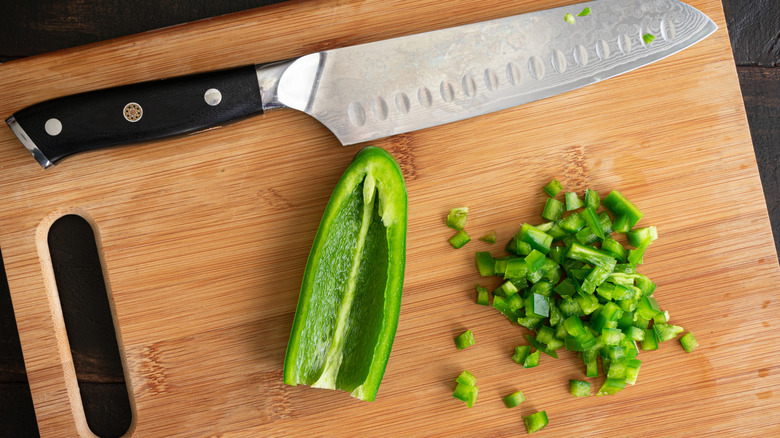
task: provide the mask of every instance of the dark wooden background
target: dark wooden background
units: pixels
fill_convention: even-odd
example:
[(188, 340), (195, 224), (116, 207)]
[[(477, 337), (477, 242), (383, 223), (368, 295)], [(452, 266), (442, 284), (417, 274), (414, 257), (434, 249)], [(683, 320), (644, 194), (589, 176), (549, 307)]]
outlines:
[[(34, 1), (0, 0), (0, 63), (20, 58), (266, 5), (282, 0), (136, 0), (131, 2), (116, 0), (38, 0)], [(82, 222), (67, 217), (56, 225), (50, 240), (57, 278), (63, 281), (59, 286), (63, 306), (71, 306), (76, 314), (72, 325), (66, 320), (75, 364), (89, 425), (98, 436), (120, 436), (129, 426), (129, 413), (120, 364), (117, 355), (105, 352), (115, 348), (110, 319), (84, 315), (83, 310), (89, 308), (105, 316), (105, 293), (95, 248), (82, 242), (89, 242), (91, 230)], [(776, 248), (780, 248), (780, 0), (722, 0), (738, 74), (775, 239)], [(0, 269), (0, 437), (39, 436), (4, 270)]]

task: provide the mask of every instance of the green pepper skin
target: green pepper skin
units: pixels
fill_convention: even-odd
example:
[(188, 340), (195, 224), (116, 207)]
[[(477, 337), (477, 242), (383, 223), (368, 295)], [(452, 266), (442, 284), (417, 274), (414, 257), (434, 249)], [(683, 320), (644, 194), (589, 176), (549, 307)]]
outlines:
[(290, 385), (302, 384), (323, 388), (346, 390), (359, 400), (374, 401), (385, 371), (397, 328), (404, 279), (407, 223), (407, 194), (401, 169), (393, 157), (383, 149), (369, 146), (359, 152), (345, 171), (335, 188), (326, 207), (307, 262), (285, 358), (283, 382)]

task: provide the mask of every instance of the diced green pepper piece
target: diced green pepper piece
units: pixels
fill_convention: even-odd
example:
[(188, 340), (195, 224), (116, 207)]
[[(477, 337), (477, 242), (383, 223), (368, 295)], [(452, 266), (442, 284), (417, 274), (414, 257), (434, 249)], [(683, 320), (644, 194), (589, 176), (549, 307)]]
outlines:
[(466, 231), (460, 230), (448, 240), (453, 248), (458, 249), (462, 247), (466, 244), (471, 240), (469, 236)]
[(539, 281), (532, 286), (530, 290), (532, 293), (536, 293), (544, 296), (549, 298), (552, 296), (554, 289), (552, 283), (545, 281)]
[(608, 235), (613, 232), (612, 227), (612, 222), (609, 215), (606, 211), (599, 213), (599, 215), (600, 221), (602, 225), (602, 228), (605, 234), (605, 236)]
[(526, 399), (522, 391), (517, 391), (504, 397), (503, 398), (503, 402), (507, 408), (512, 408), (516, 407)]
[(494, 258), (494, 267), (493, 269), (494, 275), (504, 275), (506, 271), (506, 269), (508, 258)]
[(526, 279), (532, 284), (534, 284), (539, 281), (543, 278), (545, 274), (543, 270), (541, 269), (534, 272), (529, 272)]
[(522, 258), (511, 258), (506, 261), (506, 267), (503, 276), (505, 279), (509, 279), (524, 278), (528, 275), (529, 270), (529, 266), (527, 262)]
[(559, 226), (560, 221), (556, 221), (550, 228), (550, 229), (545, 232), (553, 238), (553, 242), (558, 242), (568, 236), (568, 232)]
[(597, 266), (591, 270), (591, 271), (584, 280), (580, 288), (585, 292), (591, 294), (595, 292), (596, 287), (600, 285), (608, 278), (611, 273), (612, 268), (608, 269), (604, 267)]
[(487, 276), (491, 276), (495, 274), (495, 261), (493, 257), (490, 252), (484, 251), (476, 252), (475, 259), (475, 263), (479, 273), (483, 277)]
[(610, 321), (605, 318), (604, 315), (601, 315), (598, 310), (591, 315), (590, 323), (590, 327), (594, 332), (599, 333), (605, 328), (616, 328), (617, 324), (615, 321)]
[(523, 346), (517, 346), (515, 349), (515, 353), (512, 357), (512, 359), (515, 363), (520, 364), (524, 363), (525, 359), (529, 354), (532, 346), (525, 345)]
[(496, 295), (493, 298), (493, 302), (492, 307), (497, 310), (509, 319), (510, 321), (515, 322), (517, 321), (519, 317), (517, 313), (510, 309), (508, 304), (506, 303), (506, 299), (500, 296)]
[(598, 396), (605, 395), (611, 395), (616, 393), (625, 387), (626, 381), (624, 378), (607, 378), (602, 386), (599, 390), (597, 394)]
[(547, 199), (542, 215), (543, 218), (552, 221), (557, 221), (562, 218), (565, 211), (565, 205), (560, 201), (554, 198), (547, 198)]
[(283, 382), (289, 385), (304, 385), (343, 390), (360, 400), (374, 401), (381, 383), (396, 333), (403, 286), (406, 251), (407, 217), (407, 196), (401, 168), (389, 153), (377, 147), (366, 147), (357, 153), (335, 187), (325, 209), (307, 261), (284, 361)]
[(570, 379), (569, 382), (569, 387), (571, 395), (578, 397), (586, 397), (591, 395), (591, 383), (585, 381)]
[(642, 35), (642, 39), (645, 44), (648, 45), (652, 43), (655, 39), (656, 37), (652, 34), (646, 33)]
[(576, 22), (574, 15), (570, 13), (565, 13), (564, 16), (564, 21), (571, 24), (575, 24), (575, 20)]
[[(554, 302), (551, 302), (550, 309), (550, 313), (549, 322), (552, 327), (556, 327), (564, 322), (565, 318), (559, 309)], [(559, 337), (557, 334), (554, 336)], [(565, 334), (565, 329), (564, 332)]]
[(554, 349), (548, 347), (543, 344), (537, 339), (530, 335), (526, 334), (525, 337), (533, 347), (534, 347), (539, 351), (543, 352), (549, 356), (554, 357), (552, 358), (558, 359), (558, 356)]
[(459, 400), (466, 402), (470, 397), (471, 392), (474, 385), (470, 385), (461, 383), (458, 383), (453, 394), (453, 397)]
[(569, 258), (605, 268), (612, 270), (616, 264), (616, 259), (610, 255), (595, 248), (583, 245), (573, 241), (567, 253), (567, 257)]
[(653, 226), (638, 228), (626, 232), (626, 236), (628, 243), (632, 246), (637, 247), (643, 242), (648, 239), (651, 241), (658, 239), (657, 227)]
[(636, 223), (643, 217), (643, 213), (630, 201), (621, 193), (616, 190), (614, 190), (602, 200), (602, 205), (616, 216), (626, 216), (628, 223), (628, 229), (633, 228)]
[[(562, 276), (562, 272), (561, 267), (550, 258), (546, 258), (544, 264), (541, 269), (542, 274), (542, 278), (554, 284), (559, 282)], [(552, 293), (552, 284), (550, 289)]]
[(575, 234), (586, 226), (586, 222), (579, 213), (575, 212), (561, 219), (558, 223), (561, 229), (570, 234)]
[(563, 323), (566, 330), (569, 335), (575, 338), (582, 338), (590, 334), (584, 326), (581, 319), (576, 315), (572, 315), (567, 318)]
[(489, 304), (489, 292), (486, 288), (479, 285), (476, 285), (476, 290), (477, 294), (476, 303), (479, 305), (488, 306)]
[(663, 324), (654, 324), (653, 329), (659, 342), (664, 342), (675, 338), (683, 331), (682, 327), (674, 325), (662, 323)]
[(564, 296), (571, 296), (575, 294), (578, 290), (575, 282), (572, 278), (568, 277), (562, 280), (554, 289), (559, 295)]
[(599, 308), (599, 303), (597, 298), (593, 295), (585, 293), (586, 294), (580, 294), (576, 297), (574, 299), (580, 307), (584, 315), (589, 315)]
[(486, 233), (481, 237), (478, 239), (480, 240), (490, 244), (495, 244), (497, 239), (496, 232), (492, 230)]
[(536, 340), (544, 344), (550, 344), (553, 340), (555, 336), (555, 332), (553, 328), (549, 326), (543, 325), (537, 329)]
[(651, 281), (648, 277), (642, 274), (636, 274), (636, 277), (634, 279), (634, 283), (641, 291), (642, 295), (647, 296), (651, 296), (656, 288), (656, 284)]
[(690, 353), (696, 349), (699, 345), (692, 332), (688, 332), (680, 338), (680, 342), (686, 353)]
[(542, 429), (549, 424), (548, 415), (547, 417), (546, 411), (542, 411), (535, 413), (528, 416), (524, 416), (523, 419), (526, 427), (527, 433), (531, 434), (532, 433)]
[(552, 227), (555, 223), (556, 222), (550, 221), (544, 223), (536, 225), (535, 226), (538, 230), (547, 233)]
[(506, 305), (511, 311), (515, 312), (524, 306), (524, 301), (522, 297), (521, 297), (519, 293), (515, 293), (508, 296), (505, 301)]
[(540, 269), (544, 266), (546, 259), (545, 255), (538, 250), (534, 249), (529, 255), (527, 255), (524, 259), (528, 267), (528, 271), (532, 273)]
[(656, 324), (661, 324), (669, 322), (670, 316), (668, 311), (662, 311), (654, 316), (652, 321)]
[(455, 343), (458, 350), (462, 350), (474, 344), (475, 341), (472, 330), (468, 330), (463, 333), (455, 338)]
[(600, 240), (600, 238), (588, 225), (580, 230), (574, 235), (577, 241), (584, 245), (590, 245)]
[(579, 14), (576, 15), (581, 17), (588, 16), (591, 14), (591, 11), (589, 7), (585, 7)]
[(653, 329), (644, 329), (644, 337), (640, 343), (641, 349), (645, 351), (657, 350), (659, 346), (658, 344), (658, 340), (655, 333)]
[(621, 263), (626, 261), (627, 252), (620, 243), (608, 236), (602, 241), (601, 250), (606, 253), (612, 256), (616, 259)]
[(645, 240), (636, 248), (628, 251), (627, 262), (635, 266), (643, 263), (643, 256), (646, 250), (652, 241), (648, 240)]
[(458, 207), (450, 210), (447, 216), (446, 221), (446, 225), (451, 228), (459, 231), (464, 229), (468, 214), (468, 207)]
[(644, 330), (634, 326), (629, 326), (622, 330), (625, 335), (625, 337), (634, 341), (642, 341), (644, 338)]
[(566, 350), (571, 351), (585, 351), (590, 349), (597, 345), (597, 341), (598, 342), (594, 336), (588, 332), (589, 333), (585, 335), (577, 338), (572, 337), (568, 337), (564, 339), (565, 345)]
[(518, 324), (527, 328), (530, 330), (534, 330), (541, 324), (545, 317), (531, 316), (525, 316), (516, 320)]
[(548, 183), (543, 189), (545, 193), (547, 193), (550, 197), (554, 197), (555, 196), (563, 189), (562, 184), (556, 179), (554, 179)]
[(550, 304), (547, 297), (536, 293), (529, 293), (525, 300), (526, 315), (533, 317), (539, 317), (541, 318), (549, 316), (549, 308)]
[(636, 314), (644, 319), (648, 320), (652, 320), (657, 314), (661, 313), (656, 300), (652, 297), (647, 296), (643, 296), (637, 301)]
[(610, 361), (607, 373), (607, 378), (626, 379), (627, 365), (628, 359), (623, 359), (617, 360)]
[(523, 368), (531, 368), (535, 367), (539, 365), (540, 357), (540, 350), (537, 350), (527, 355), (523, 363)]
[(598, 377), (598, 361), (600, 357), (599, 351), (601, 347), (595, 343), (592, 347), (585, 350), (581, 353), (583, 361), (586, 366), (586, 377)]
[(584, 198), (585, 206), (590, 207), (595, 211), (599, 210), (600, 204), (600, 198), (598, 192), (590, 189), (586, 189)]
[(562, 246), (557, 245), (551, 247), (549, 252), (547, 256), (557, 264), (561, 265), (563, 262), (566, 255), (566, 248)]
[(633, 385), (635, 384), (640, 370), (641, 362), (640, 360), (634, 358), (634, 359), (627, 359), (626, 378), (626, 383)]
[(459, 383), (456, 388), (452, 396), (457, 399), (466, 402), (468, 408), (473, 407), (476, 402), (478, 394), (478, 387), (473, 385), (467, 385)]
[(613, 302), (608, 302), (603, 306), (601, 313), (607, 320), (612, 321), (616, 321), (621, 318), (624, 312)]
[(629, 219), (627, 215), (615, 215), (615, 219), (612, 223), (612, 231), (619, 233), (627, 233), (630, 229)]
[(568, 317), (574, 315), (582, 315), (584, 314), (578, 302), (574, 298), (570, 297), (564, 297), (560, 301), (558, 306), (564, 316)]
[(604, 239), (605, 236), (601, 221), (601, 219), (592, 205), (588, 205), (581, 213), (581, 215), (590, 229), (601, 239)]
[(524, 256), (529, 254), (532, 250), (531, 245), (526, 242), (520, 241), (519, 234), (514, 236), (508, 243), (505, 248), (509, 253), (520, 256)]
[(468, 386), (474, 386), (476, 383), (476, 379), (474, 375), (470, 372), (467, 370), (465, 370), (456, 378), (456, 382)]
[(572, 211), (582, 207), (584, 204), (582, 200), (578, 196), (575, 192), (567, 192), (565, 195), (565, 203), (567, 211)]
[(626, 348), (623, 346), (618, 346), (604, 345), (602, 348), (602, 355), (608, 359), (613, 361), (616, 360), (620, 360), (626, 357)]
[(618, 345), (623, 338), (624, 335), (622, 331), (616, 328), (612, 328), (604, 327), (601, 332), (601, 340), (605, 345), (614, 346)]
[(519, 240), (530, 244), (532, 248), (537, 250), (546, 255), (549, 251), (553, 240), (551, 236), (531, 225), (524, 223), (521, 228), (520, 233), (520, 238)]
[(510, 281), (506, 281), (501, 285), (493, 292), (495, 296), (499, 296), (505, 298), (506, 298), (513, 294), (517, 294), (518, 290), (514, 284)]

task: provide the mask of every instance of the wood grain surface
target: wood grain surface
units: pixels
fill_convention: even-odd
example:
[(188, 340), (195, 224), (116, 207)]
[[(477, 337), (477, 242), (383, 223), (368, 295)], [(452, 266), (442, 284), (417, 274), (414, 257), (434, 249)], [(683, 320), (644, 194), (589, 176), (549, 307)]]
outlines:
[[(50, 171), (41, 171), (8, 130), (0, 133), (0, 198), (0, 242), (40, 433), (44, 436), (88, 436), (46, 241), (48, 226), (66, 213), (84, 216), (95, 229), (119, 337), (133, 411), (132, 436), (258, 436), (329, 435), (360, 436), (499, 436), (523, 433), (522, 416), (544, 408), (552, 419), (544, 435), (695, 435), (718, 434), (771, 435), (779, 431), (777, 353), (769, 331), (779, 323), (775, 304), (778, 264), (720, 2), (705, 0), (690, 2), (715, 20), (721, 29), (702, 43), (656, 64), (603, 83), (540, 102), (459, 123), (373, 142), (395, 154), (404, 169), (410, 197), (409, 247), (405, 293), (398, 336), (377, 402), (361, 403), (342, 393), (281, 385), (281, 366), (305, 258), (330, 191), (357, 148), (341, 148), (323, 126), (295, 111), (280, 111), (196, 136), (73, 157)], [(473, 285), (480, 280), (473, 266), (473, 251), (489, 247), (476, 241), (457, 251), (449, 247), (443, 218), (449, 208), (466, 204), (471, 208), (469, 227), (475, 235), (494, 228), (503, 242), (525, 221), (536, 221), (545, 196), (537, 188), (556, 176), (571, 190), (619, 188), (647, 214), (642, 223), (658, 226), (662, 238), (652, 246), (642, 270), (658, 283), (657, 299), (677, 323), (696, 333), (702, 347), (688, 356), (673, 341), (645, 354), (638, 384), (614, 396), (574, 399), (568, 395), (567, 380), (583, 376), (573, 353), (556, 361), (545, 356), (537, 369), (521, 370), (509, 358), (525, 332), (494, 311), (473, 304)], [(540, 2), (451, 2), (452, 15), (442, 15), (438, 2), (291, 2), (290, 3), (0, 65), (0, 87), (9, 91), (0, 104), (1, 115), (43, 99), (99, 87), (274, 59), (539, 9)], [(466, 367), (476, 375), (481, 388), (478, 406), (470, 410), (451, 398), (454, 377)], [(474, 330), (478, 345), (457, 353), (451, 339), (465, 328)], [(499, 397), (521, 388), (529, 399), (517, 410), (505, 410)], [(260, 24), (278, 22), (271, 33)]]

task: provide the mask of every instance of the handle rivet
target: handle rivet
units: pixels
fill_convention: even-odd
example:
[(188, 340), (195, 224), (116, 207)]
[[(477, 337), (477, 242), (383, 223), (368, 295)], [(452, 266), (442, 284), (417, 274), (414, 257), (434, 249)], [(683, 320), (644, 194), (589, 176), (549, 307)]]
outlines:
[(130, 122), (136, 122), (140, 120), (143, 114), (142, 108), (139, 104), (134, 102), (129, 102), (131, 103), (126, 104), (123, 110), (123, 115), (126, 120)]
[(45, 132), (51, 136), (56, 136), (61, 133), (62, 129), (62, 125), (61, 121), (55, 118), (51, 118), (46, 121), (44, 126)]
[(204, 99), (207, 104), (211, 106), (215, 106), (219, 104), (222, 99), (222, 94), (218, 89), (212, 88), (207, 90), (204, 95)]

